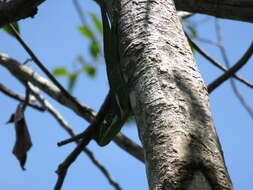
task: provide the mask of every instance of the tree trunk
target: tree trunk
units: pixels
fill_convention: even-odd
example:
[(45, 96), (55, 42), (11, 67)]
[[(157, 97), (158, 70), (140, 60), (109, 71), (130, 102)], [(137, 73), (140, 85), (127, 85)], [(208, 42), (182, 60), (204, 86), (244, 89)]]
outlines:
[(114, 10), (112, 14), (118, 14), (119, 37), (121, 60), (120, 62), (124, 77), (129, 87), (129, 93), (131, 105), (137, 122), (140, 138), (144, 148), (147, 175), (150, 190), (161, 190), (184, 189), (200, 190), (213, 189), (217, 190), (226, 189), (233, 189), (225, 164), (221, 148), (213, 124), (210, 111), (207, 89), (197, 68), (196, 64), (176, 13), (174, 2), (171, 0), (123, 0), (119, 1), (113, 1), (117, 4), (109, 10)]

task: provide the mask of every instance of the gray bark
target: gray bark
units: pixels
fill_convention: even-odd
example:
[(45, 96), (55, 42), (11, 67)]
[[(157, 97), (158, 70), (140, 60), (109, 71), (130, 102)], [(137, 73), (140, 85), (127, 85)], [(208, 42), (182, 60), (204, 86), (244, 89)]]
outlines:
[(236, 20), (240, 21), (253, 22), (253, 1), (251, 0), (175, 0), (176, 8), (178, 10), (189, 11), (189, 12), (206, 14), (212, 16), (216, 16), (214, 17), (229, 19)]
[[(175, 0), (176, 8), (178, 10), (187, 11), (195, 13), (200, 13), (218, 17), (221, 18), (230, 19), (249, 22), (253, 22), (253, 4), (252, 0)], [(13, 22), (30, 17), (34, 17), (37, 12), (37, 7), (46, 0), (13, 0), (5, 4), (0, 1), (0, 27), (1, 27), (9, 23)], [(102, 1), (98, 0), (93, 0), (99, 4)]]
[(19, 20), (22, 19), (30, 17), (34, 17), (37, 13), (37, 8), (40, 4), (44, 2), (46, 0), (13, 0), (5, 2), (1, 2), (3, 0), (0, 0), (0, 28), (1, 27), (5, 25)]
[(222, 152), (213, 124), (210, 111), (207, 89), (197, 68), (191, 51), (184, 34), (172, 0), (150, 0), (146, 1), (128, 0), (122, 0), (114, 7), (110, 9), (119, 14), (119, 30), (121, 61), (120, 62), (124, 77), (129, 86), (129, 92), (131, 105), (138, 125), (139, 135), (143, 145), (144, 151), (149, 188), (151, 190), (192, 189), (196, 190), (211, 189), (219, 190), (224, 189), (233, 189), (224, 161)]

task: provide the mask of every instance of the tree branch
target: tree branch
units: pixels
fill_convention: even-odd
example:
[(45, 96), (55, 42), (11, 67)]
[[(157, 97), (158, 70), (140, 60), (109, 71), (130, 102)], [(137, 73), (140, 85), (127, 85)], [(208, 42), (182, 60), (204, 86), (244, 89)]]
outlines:
[[(19, 94), (14, 92), (6, 87), (2, 84), (0, 82), (0, 91), (6, 95), (12, 98), (21, 102), (25, 102), (25, 97)], [(33, 99), (30, 98), (29, 102), (28, 103), (29, 106), (39, 111), (45, 111), (45, 108), (40, 106), (40, 105), (35, 104)]]
[[(225, 72), (229, 71), (224, 67), (217, 61), (215, 60), (210, 56), (202, 49), (192, 40), (191, 39), (188, 35), (189, 34), (185, 33), (187, 38), (189, 42), (198, 53), (208, 60), (208, 61), (221, 70)], [(253, 84), (252, 84), (246, 80), (240, 77), (241, 76), (233, 75), (233, 77), (247, 86), (251, 88), (253, 88)]]
[(70, 101), (77, 106), (78, 106), (78, 109), (86, 109), (82, 111), (84, 111), (88, 108), (81, 105), (76, 98), (71, 95), (57, 80), (48, 70), (37, 57), (26, 43), (19, 34), (16, 30), (15, 27), (11, 24), (9, 25), (12, 30), (13, 30), (13, 34), (16, 38), (18, 41), (30, 56), (34, 62), (46, 75), (60, 91), (61, 96), (63, 96), (67, 98)]
[[(236, 20), (249, 22), (253, 22), (253, 2), (250, 0), (233, 0), (235, 1), (227, 0), (207, 0), (203, 1), (195, 0), (175, 0), (176, 8), (178, 10), (186, 11), (188, 12), (205, 14), (221, 18)], [(38, 6), (46, 0), (13, 0), (6, 3), (0, 2), (0, 27), (13, 22), (30, 17), (34, 17), (36, 15)], [(99, 0), (93, 0), (96, 2), (99, 4)]]
[(97, 122), (92, 122), (92, 124), (87, 128), (86, 133), (86, 138), (83, 138), (78, 145), (67, 157), (63, 162), (63, 163), (59, 165), (57, 171), (55, 172), (59, 175), (58, 176), (57, 182), (54, 188), (54, 190), (60, 190), (62, 186), (67, 173), (68, 169), (71, 165), (76, 159), (79, 155), (83, 149), (90, 141), (93, 136), (96, 123)]
[(89, 149), (85, 148), (84, 151), (87, 155), (92, 161), (100, 170), (106, 177), (111, 185), (117, 190), (121, 190), (121, 188), (118, 183), (115, 182), (112, 178), (109, 173), (105, 168), (105, 167), (98, 162), (91, 151)]
[(114, 142), (121, 148), (125, 150), (125, 151), (129, 153), (133, 156), (140, 161), (144, 163), (145, 162), (144, 157), (144, 155), (143, 148), (139, 145), (135, 143), (127, 137), (125, 136), (121, 133), (120, 133), (114, 138)]
[(251, 0), (199, 0), (174, 0), (176, 7), (177, 10), (188, 11), (188, 12), (199, 13), (226, 19), (238, 20), (240, 21), (253, 22), (253, 1)]
[[(10, 58), (7, 54), (0, 53), (0, 65), (1, 65), (6, 68), (9, 72), (21, 82), (30, 82), (41, 90), (43, 91), (59, 103), (69, 108), (75, 112), (76, 114), (85, 119), (89, 122), (91, 122), (94, 120), (96, 113), (95, 111), (80, 103), (73, 102), (66, 97), (62, 95), (59, 89), (52, 83), (46, 79), (42, 77), (31, 68), (25, 65), (20, 64), (19, 62), (14, 59)], [(133, 143), (129, 143), (127, 142), (131, 142), (129, 138), (129, 141), (122, 142), (122, 146), (119, 146), (122, 148), (127, 152), (138, 159), (139, 161), (139, 159), (135, 154), (131, 154), (136, 151), (130, 151), (131, 149), (135, 149), (135, 147), (131, 148)], [(122, 138), (121, 139), (118, 135), (114, 138), (117, 142), (119, 145)]]
[[(39, 93), (39, 89), (35, 87), (30, 83), (28, 83), (29, 89), (30, 87), (31, 92), (37, 99), (47, 110), (58, 122), (61, 127), (71, 136), (74, 137), (75, 135), (75, 133), (68, 123), (63, 117), (47, 100)], [(87, 148), (85, 148), (87, 147), (83, 148), (83, 152), (89, 157), (92, 162), (104, 175), (112, 186), (117, 190), (121, 190), (121, 189), (118, 183), (114, 181), (105, 167), (97, 160), (96, 159), (92, 152)], [(75, 142), (78, 143), (78, 141)]]
[[(218, 47), (220, 51), (224, 62), (227, 68), (230, 68), (230, 64), (229, 59), (226, 52), (223, 42), (222, 38), (220, 25), (217, 18), (216, 17), (215, 22), (216, 35), (218, 42), (219, 46)], [(243, 97), (236, 85), (236, 84), (232, 77), (230, 80), (230, 82), (231, 86), (234, 93), (238, 99), (241, 104), (245, 109), (253, 120), (253, 111), (250, 106)]]
[(78, 0), (74, 0), (72, 1), (73, 3), (79, 18), (80, 19), (83, 26), (87, 25), (86, 17), (85, 16), (80, 5)]
[(34, 17), (35, 16), (37, 12), (37, 8), (40, 4), (44, 2), (46, 0), (11, 0), (13, 1), (5, 2), (0, 2), (0, 27), (1, 27), (7, 24), (23, 19), (30, 17)]
[(33, 85), (29, 82), (28, 83), (28, 87), (30, 88), (31, 92), (36, 98), (47, 110), (56, 120), (63, 129), (69, 133), (67, 134), (74, 135), (75, 135), (74, 132), (67, 122), (68, 121), (65, 121), (63, 117), (48, 101), (39, 93), (39, 89)]
[(23, 83), (27, 82), (31, 82), (31, 83), (39, 88), (61, 104), (71, 109), (77, 114), (83, 118), (84, 118), (90, 122), (92, 122), (95, 116), (95, 112), (91, 109), (84, 105), (83, 105), (77, 100), (74, 102), (69, 99), (65, 96), (62, 96), (62, 94), (58, 87), (57, 87), (52, 83), (43, 77), (41, 77), (38, 73), (33, 71), (30, 67), (21, 64), (17, 61), (4, 54), (0, 53), (0, 65), (1, 65), (8, 69), (10, 73)]
[(233, 66), (225, 73), (219, 77), (214, 81), (210, 84), (208, 86), (208, 92), (210, 93), (216, 88), (219, 86), (228, 79), (232, 76), (240, 69), (244, 66), (252, 55), (253, 51), (253, 41), (248, 49), (239, 61)]

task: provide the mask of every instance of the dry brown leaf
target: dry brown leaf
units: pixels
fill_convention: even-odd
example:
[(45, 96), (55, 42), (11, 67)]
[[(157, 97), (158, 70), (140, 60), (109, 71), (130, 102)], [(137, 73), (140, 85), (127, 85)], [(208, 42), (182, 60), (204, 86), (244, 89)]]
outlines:
[(16, 112), (14, 115), (14, 119), (16, 136), (16, 140), (15, 145), (13, 149), (13, 153), (19, 161), (20, 165), (23, 170), (25, 170), (24, 166), (26, 162), (27, 154), (32, 145), (32, 143), (31, 138), (29, 133), (28, 128), (25, 121), (24, 114), (23, 104), (19, 104), (17, 108)]

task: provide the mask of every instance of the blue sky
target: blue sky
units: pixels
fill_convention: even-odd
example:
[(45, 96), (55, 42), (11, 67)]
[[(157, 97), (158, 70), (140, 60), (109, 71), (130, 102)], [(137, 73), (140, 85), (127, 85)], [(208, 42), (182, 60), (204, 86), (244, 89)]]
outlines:
[[(40, 113), (28, 108), (26, 115), (27, 122), (32, 136), (33, 146), (28, 155), (28, 160), (26, 165), (27, 171), (22, 172), (17, 161), (11, 152), (15, 141), (14, 129), (12, 125), (4, 125), (11, 113), (15, 111), (17, 103), (0, 93), (0, 148), (1, 152), (0, 161), (1, 172), (0, 179), (0, 189), (6, 189), (10, 190), (23, 189), (31, 190), (33, 189), (42, 190), (52, 189), (56, 180), (55, 169), (75, 146), (70, 145), (60, 148), (56, 147), (57, 142), (69, 136), (61, 129), (56, 121), (48, 113)], [(47, 1), (39, 7), (39, 14), (33, 19), (28, 19), (20, 22), (21, 32), (24, 38), (43, 63), (51, 70), (59, 66), (66, 66), (70, 68), (77, 55), (83, 55), (87, 60), (91, 60), (87, 46), (88, 41), (81, 36), (76, 27), (81, 24), (71, 1), (62, 0), (60, 4), (58, 1)], [(234, 95), (228, 81), (210, 95), (211, 106), (213, 117), (223, 148), (227, 165), (236, 190), (248, 190), (252, 185), (251, 180), (253, 176), (251, 165), (253, 154), (252, 144), (253, 130), (253, 121)], [(102, 149), (92, 142), (88, 147), (93, 151), (98, 160), (102, 162), (123, 189), (148, 189), (144, 165), (120, 149), (113, 143)], [(70, 169), (62, 190), (76, 189), (93, 189), (106, 190), (113, 189), (104, 177), (83, 153)], [(235, 63), (242, 55), (252, 41), (253, 25), (246, 23), (220, 19), (224, 41), (231, 64)], [(83, 75), (78, 81), (74, 94), (84, 103), (97, 110), (105, 97), (108, 88), (104, 65), (100, 63), (98, 67), (98, 76), (93, 80)], [(27, 54), (13, 38), (0, 31), (0, 52), (6, 53), (22, 62), (29, 58)], [(63, 115), (76, 132), (81, 132), (87, 123), (72, 112), (58, 104), (50, 98), (49, 100)], [(195, 56), (203, 77), (207, 85), (222, 73), (199, 55)], [(0, 81), (17, 92), (24, 93), (24, 89), (4, 68), (0, 67)], [(215, 39), (214, 18), (210, 18), (198, 27), (199, 35), (209, 39)], [(237, 73), (253, 83), (252, 67), (252, 57), (247, 65)], [(253, 108), (253, 90), (237, 82), (240, 91)], [(222, 62), (220, 54), (216, 48), (204, 43), (199, 43), (206, 51), (216, 59)], [(136, 127), (133, 125), (125, 127), (122, 131), (137, 142), (139, 142)], [(98, 7), (91, 0), (83, 3), (83, 11), (99, 13)], [(193, 21), (203, 20), (204, 16), (200, 15), (192, 17)], [(33, 63), (29, 63), (35, 70), (41, 73)], [(65, 85), (66, 81), (59, 78), (60, 82)]]

